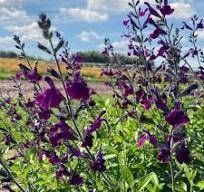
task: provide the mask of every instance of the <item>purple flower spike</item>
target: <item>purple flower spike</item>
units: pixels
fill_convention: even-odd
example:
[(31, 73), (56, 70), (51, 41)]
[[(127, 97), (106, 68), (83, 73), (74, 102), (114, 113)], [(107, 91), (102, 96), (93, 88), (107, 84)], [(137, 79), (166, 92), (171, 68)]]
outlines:
[(187, 117), (183, 111), (176, 109), (172, 109), (174, 110), (170, 111), (165, 118), (167, 122), (171, 125), (175, 127), (178, 127), (188, 123), (190, 121), (188, 117)]
[(107, 112), (104, 110), (102, 111), (101, 111), (97, 118), (95, 120), (92, 124), (86, 131), (88, 134), (91, 134), (95, 131), (100, 128), (102, 122), (105, 121), (107, 121), (103, 118), (101, 117)]
[(37, 94), (35, 101), (36, 104), (40, 106), (43, 110), (48, 110), (55, 107), (59, 107), (59, 105), (64, 98), (64, 97), (60, 91), (56, 88), (55, 87), (53, 82), (51, 78), (47, 77), (45, 77), (45, 82), (46, 80), (49, 86), (49, 87), (42, 92), (38, 93)]
[(105, 161), (103, 158), (102, 150), (100, 149), (98, 153), (97, 158), (91, 165), (91, 167), (94, 171), (103, 172), (106, 170), (106, 166), (104, 165)]
[(75, 171), (69, 181), (71, 185), (78, 186), (82, 184), (83, 182), (82, 176), (81, 178), (80, 175), (76, 172)]
[(163, 146), (160, 150), (160, 151), (157, 157), (158, 160), (164, 163), (168, 163), (170, 160), (170, 150), (169, 146)]
[(67, 92), (68, 94), (72, 99), (81, 100), (85, 101), (89, 99), (91, 94), (90, 95), (90, 90), (89, 88), (80, 75), (80, 73), (81, 72), (77, 71), (74, 73), (74, 77), (72, 81), (72, 82), (67, 84)]
[(176, 150), (176, 158), (177, 160), (180, 164), (185, 163), (189, 163), (190, 161), (190, 153), (188, 148), (183, 142), (181, 145), (180, 144)]

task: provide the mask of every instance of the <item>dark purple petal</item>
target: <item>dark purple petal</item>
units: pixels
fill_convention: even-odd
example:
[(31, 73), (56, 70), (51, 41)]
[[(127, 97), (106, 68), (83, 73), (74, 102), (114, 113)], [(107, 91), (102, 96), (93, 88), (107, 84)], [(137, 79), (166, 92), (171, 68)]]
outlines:
[(157, 96), (157, 98), (155, 100), (156, 107), (161, 110), (165, 113), (167, 113), (169, 110), (167, 106), (163, 101), (161, 98), (162, 97)]
[(164, 145), (166, 146), (161, 147), (160, 151), (157, 157), (158, 160), (164, 163), (168, 163), (170, 160), (170, 149), (168, 145)]
[(49, 119), (51, 115), (49, 110), (43, 110), (39, 112), (39, 118), (41, 119), (48, 120)]
[(105, 163), (105, 160), (103, 159), (103, 155), (101, 150), (99, 150), (97, 157), (97, 158), (93, 163), (92, 161), (91, 167), (94, 171), (99, 172), (104, 172), (106, 169), (106, 167), (104, 163)]
[(145, 142), (145, 141), (149, 139), (149, 136), (147, 134), (143, 134), (138, 138), (136, 146), (139, 148), (143, 147), (143, 146)]
[(49, 159), (50, 163), (54, 165), (58, 164), (60, 161), (59, 157), (55, 154), (57, 153), (52, 153), (51, 155), (50, 153)]
[(93, 143), (93, 135), (91, 134), (87, 134), (87, 132), (84, 138), (84, 140), (81, 146), (84, 147), (92, 147)]
[(70, 97), (77, 100), (83, 100), (85, 101), (89, 99), (91, 94), (90, 91), (89, 87), (87, 85), (82, 78), (81, 79), (80, 72), (78, 71), (74, 73), (74, 77), (72, 82), (67, 84), (67, 92)]
[(62, 179), (63, 176), (68, 176), (69, 175), (69, 171), (67, 169), (64, 165), (60, 165), (60, 166), (56, 172), (56, 179), (58, 180)]
[(64, 97), (60, 91), (56, 88), (55, 87), (53, 82), (50, 77), (46, 77), (45, 80), (48, 82), (49, 86), (50, 87), (41, 92), (37, 93), (37, 95), (35, 99), (35, 103), (40, 106), (43, 110), (48, 110), (55, 107), (59, 107), (59, 105), (64, 98)]
[(161, 8), (160, 9), (161, 13), (165, 16), (167, 15), (171, 15), (174, 11), (174, 9), (172, 9), (170, 5), (166, 5)]
[(178, 127), (182, 125), (186, 124), (190, 121), (188, 117), (187, 116), (183, 111), (175, 109), (173, 109), (170, 113), (169, 112), (165, 118), (168, 123), (175, 127)]
[(150, 143), (156, 147), (158, 145), (158, 141), (156, 137), (153, 135), (149, 135), (149, 139)]
[(35, 66), (34, 70), (31, 71), (26, 74), (26, 77), (28, 81), (34, 83), (38, 83), (42, 78), (40, 74), (38, 74), (37, 69)]
[(181, 164), (184, 163), (189, 163), (190, 161), (190, 153), (188, 147), (183, 143), (179, 145), (176, 150), (176, 157), (177, 161)]
[(72, 175), (72, 176), (69, 181), (71, 185), (78, 186), (82, 184), (83, 182), (82, 176), (81, 178), (80, 175), (76, 172), (75, 171)]

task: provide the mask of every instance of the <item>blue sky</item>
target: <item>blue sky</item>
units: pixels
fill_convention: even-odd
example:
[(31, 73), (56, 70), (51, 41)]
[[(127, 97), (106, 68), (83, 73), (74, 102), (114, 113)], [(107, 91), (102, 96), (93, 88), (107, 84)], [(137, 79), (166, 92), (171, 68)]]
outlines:
[[(36, 21), (40, 12), (44, 12), (51, 18), (53, 25), (53, 29), (57, 28), (70, 43), (70, 46), (73, 51), (94, 50), (92, 49), (102, 50), (103, 41), (105, 37), (110, 38), (118, 52), (124, 52), (128, 42), (120, 37), (125, 30), (122, 23), (128, 11), (128, 0), (0, 0), (0, 50), (14, 50), (12, 36), (15, 34), (19, 35), (26, 43), (26, 48), (30, 55), (44, 56), (36, 47), (36, 42), (40, 41), (40, 42), (44, 41), (41, 36), (40, 30), (38, 28)], [(203, 7), (204, 9), (204, 0), (168, 0), (176, 10), (171, 19), (173, 23), (177, 25), (180, 24), (182, 19), (188, 20), (195, 13), (204, 18)], [(204, 32), (200, 33), (201, 42), (203, 42), (204, 36)], [(155, 0), (147, 0), (146, 1), (152, 2)]]

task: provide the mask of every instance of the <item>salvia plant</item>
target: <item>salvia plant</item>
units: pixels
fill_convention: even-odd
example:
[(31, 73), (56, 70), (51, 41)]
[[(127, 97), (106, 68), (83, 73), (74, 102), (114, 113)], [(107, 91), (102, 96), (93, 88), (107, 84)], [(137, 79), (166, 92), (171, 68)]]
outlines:
[[(175, 12), (167, 0), (156, 0), (153, 5), (147, 2), (143, 3), (133, 0), (129, 3), (130, 11), (123, 23), (125, 30), (123, 37), (129, 41), (127, 55), (139, 59), (140, 65), (125, 66), (120, 64), (109, 39), (105, 39), (105, 48), (103, 53), (109, 57), (111, 61), (102, 69), (101, 74), (105, 79), (105, 85), (112, 89), (112, 95), (99, 95), (96, 90), (90, 88), (80, 72), (82, 66), (80, 55), (71, 53), (68, 42), (57, 32), (52, 31), (51, 21), (45, 14), (41, 14), (38, 19), (38, 24), (46, 43), (38, 43), (37, 47), (51, 56), (57, 68), (48, 68), (47, 73), (43, 75), (38, 72), (39, 62), (33, 63), (28, 59), (25, 49), (25, 45), (17, 35), (13, 36), (16, 46), (25, 62), (19, 64), (20, 71), (12, 78), (19, 95), (15, 98), (1, 94), (0, 103), (0, 126), (1, 136), (0, 159), (0, 178), (3, 189), (10, 191), (35, 191), (39, 192), (50, 191), (120, 191), (125, 192), (148, 191), (152, 192), (167, 191), (200, 191), (204, 190), (203, 118), (204, 107), (203, 102), (204, 70), (202, 66), (204, 55), (201, 49), (197, 46), (199, 31), (204, 29), (204, 22), (196, 16), (182, 23), (180, 27), (176, 27), (167, 20)], [(32, 96), (28, 97), (24, 91), (21, 79), (28, 81), (33, 88)], [(192, 48), (187, 49), (182, 46), (183, 39), (186, 35)], [(199, 67), (196, 69), (192, 68), (191, 64), (192, 57)], [(66, 74), (62, 73), (61, 66), (65, 65), (67, 70)], [(56, 86), (56, 81), (61, 82), (61, 87)]]

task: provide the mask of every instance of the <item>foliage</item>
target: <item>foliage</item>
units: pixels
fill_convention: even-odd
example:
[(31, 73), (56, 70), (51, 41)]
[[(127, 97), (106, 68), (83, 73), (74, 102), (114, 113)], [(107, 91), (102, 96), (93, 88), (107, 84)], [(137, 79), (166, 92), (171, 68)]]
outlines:
[[(89, 87), (81, 73), (81, 58), (79, 54), (71, 54), (68, 44), (63, 38), (59, 32), (53, 33), (50, 20), (44, 13), (39, 16), (38, 24), (48, 45), (38, 44), (39, 49), (52, 56), (56, 67), (50, 67), (44, 77), (38, 72), (38, 63), (32, 64), (27, 57), (24, 49), (25, 45), (18, 36), (14, 36), (16, 47), (27, 63), (19, 63), (20, 71), (12, 78), (19, 95), (14, 99), (2, 96), (0, 102), (0, 129), (1, 133), (0, 178), (3, 188), (12, 191), (80, 191), (119, 191), (123, 192), (134, 191), (148, 191), (153, 192), (166, 191), (203, 191), (204, 168), (203, 145), (203, 121), (204, 112), (203, 89), (204, 70), (201, 65), (203, 53), (196, 45), (197, 41), (197, 31), (204, 28), (203, 21), (194, 16), (191, 20), (191, 24), (184, 22), (181, 30), (186, 30), (190, 33), (189, 37), (192, 47), (186, 52), (182, 50), (180, 29), (173, 30), (173, 26), (168, 24), (167, 19), (174, 11), (167, 0), (157, 2), (156, 9), (147, 2), (142, 6), (138, 0), (128, 3), (132, 9), (123, 23), (128, 28), (125, 37), (129, 40), (128, 55), (139, 58), (141, 66), (130, 69), (118, 64), (117, 56), (109, 39), (105, 39), (105, 49), (102, 53), (110, 58), (110, 64), (102, 69), (102, 74), (106, 80), (105, 84), (113, 89), (113, 97), (100, 95)], [(33, 87), (34, 93), (33, 97), (29, 98), (22, 94), (21, 85), (18, 80), (22, 78), (26, 79)], [(194, 71), (187, 61), (193, 57), (201, 64), (198, 70)], [(63, 89), (59, 89), (54, 82), (55, 78), (61, 82)], [(154, 31), (148, 37), (144, 35), (148, 27)], [(58, 45), (53, 44), (53, 37), (58, 38)], [(159, 66), (155, 65), (158, 60), (162, 61)], [(46, 88), (41, 87), (42, 82), (46, 83)], [(62, 69), (65, 65), (66, 74)], [(157, 44), (157, 48), (151, 46)]]

